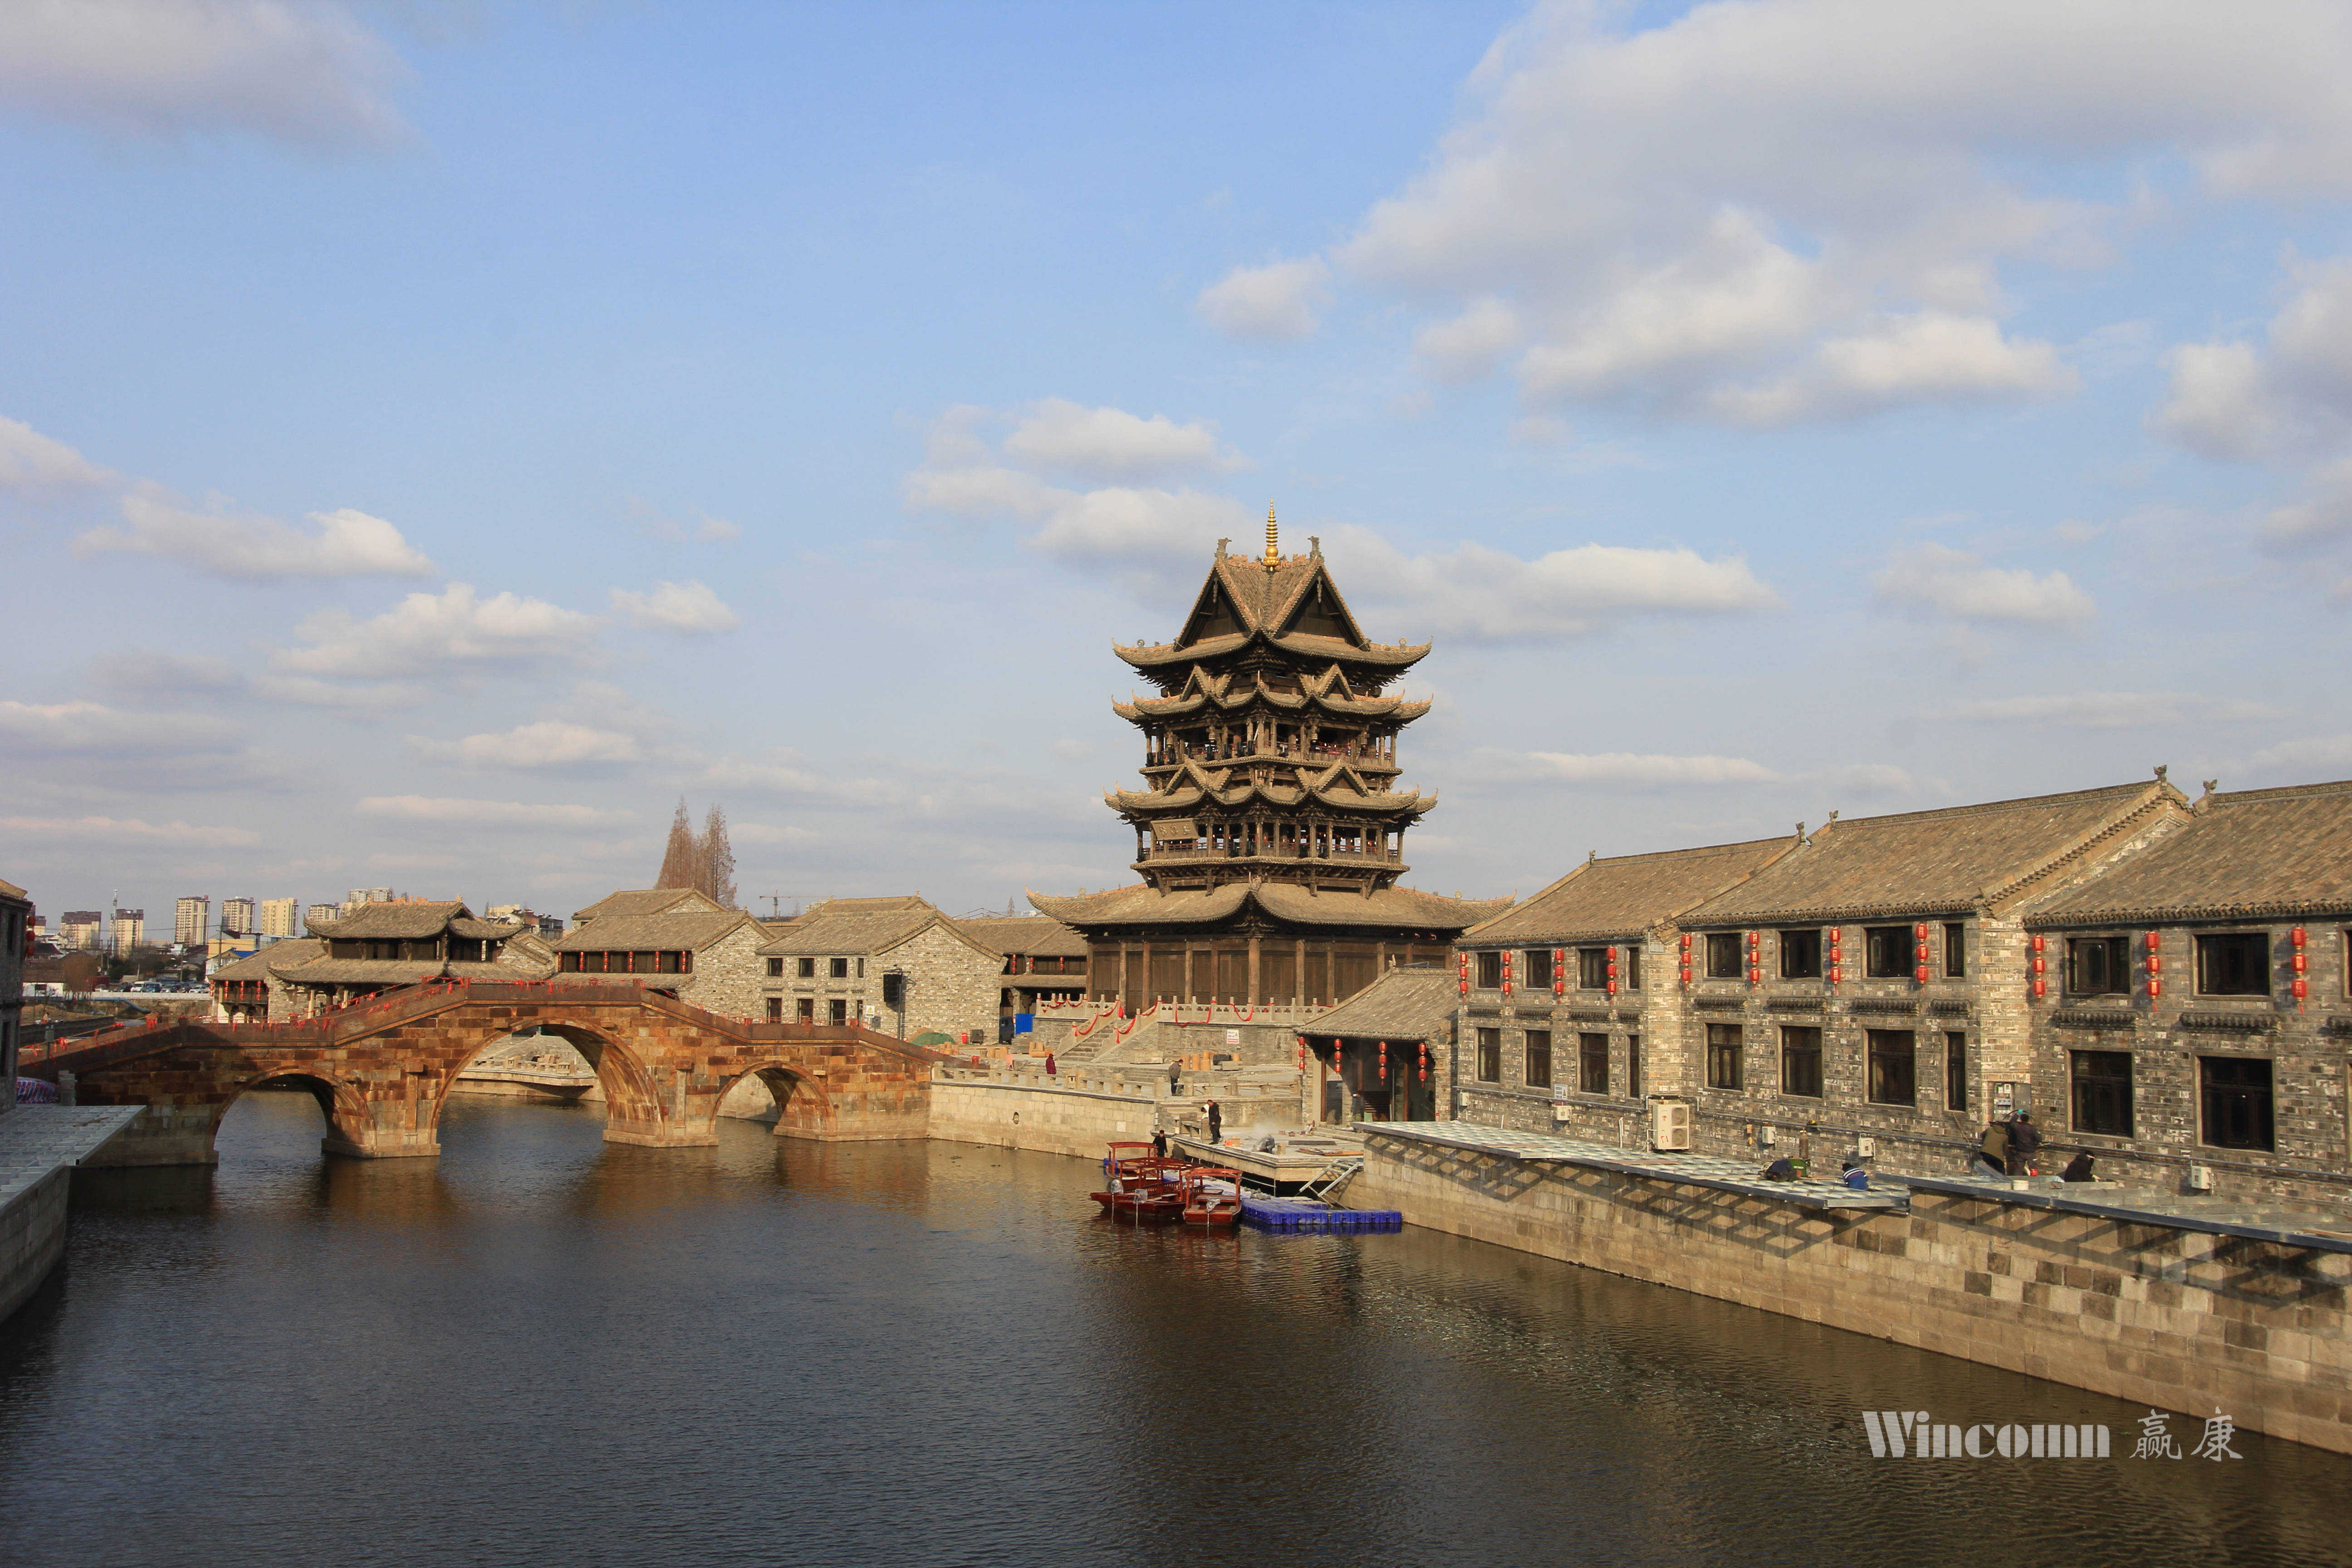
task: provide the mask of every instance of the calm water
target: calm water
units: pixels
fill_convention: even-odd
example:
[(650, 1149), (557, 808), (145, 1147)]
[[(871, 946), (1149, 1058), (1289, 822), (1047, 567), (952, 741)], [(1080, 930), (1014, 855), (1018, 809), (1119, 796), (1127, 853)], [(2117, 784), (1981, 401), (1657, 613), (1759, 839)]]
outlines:
[(940, 1143), (812, 1148), (729, 1122), (717, 1150), (658, 1152), (603, 1144), (599, 1112), (477, 1100), (450, 1106), (438, 1163), (325, 1161), (309, 1098), (268, 1093), (241, 1101), (224, 1126), (216, 1173), (110, 1173), (79, 1187), (68, 1274), (0, 1334), (0, 1563), (105, 1564), (1431, 1563), (2186, 1564), (2345, 1561), (2352, 1514), (2352, 1461), (2241, 1435), (2242, 1462), (1873, 1462), (1856, 1412), (1903, 1405), (1954, 1421), (2105, 1421), (2128, 1454), (2140, 1408), (1482, 1246), (1423, 1234), (1285, 1239), (1130, 1231), (1093, 1218), (1088, 1163)]

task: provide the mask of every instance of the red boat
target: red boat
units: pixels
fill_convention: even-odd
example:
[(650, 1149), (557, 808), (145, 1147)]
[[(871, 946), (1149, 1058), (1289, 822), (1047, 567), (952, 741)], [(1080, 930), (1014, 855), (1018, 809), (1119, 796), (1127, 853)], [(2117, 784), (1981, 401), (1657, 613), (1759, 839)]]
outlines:
[(1181, 1195), (1183, 1220), (1188, 1224), (1214, 1228), (1232, 1228), (1242, 1215), (1241, 1173), (1237, 1168), (1204, 1167), (1187, 1168), (1180, 1177), (1179, 1190)]
[(1183, 1162), (1152, 1153), (1150, 1142), (1112, 1142), (1104, 1163), (1108, 1175), (1108, 1189), (1091, 1194), (1108, 1215), (1141, 1221), (1172, 1220), (1183, 1216), (1184, 1198), (1181, 1184)]

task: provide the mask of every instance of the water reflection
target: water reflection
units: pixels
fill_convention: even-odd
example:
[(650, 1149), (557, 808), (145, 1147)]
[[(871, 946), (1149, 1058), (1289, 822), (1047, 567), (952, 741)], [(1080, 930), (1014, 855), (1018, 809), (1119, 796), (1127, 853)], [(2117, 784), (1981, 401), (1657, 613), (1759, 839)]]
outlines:
[(1950, 1421), (2106, 1422), (2126, 1452), (2138, 1409), (2032, 1380), (1429, 1234), (1290, 1238), (1134, 1229), (1098, 1217), (1085, 1163), (949, 1144), (805, 1145), (729, 1122), (716, 1149), (664, 1152), (603, 1143), (599, 1110), (466, 1100), (448, 1108), (438, 1162), (326, 1161), (307, 1095), (253, 1094), (229, 1113), (217, 1171), (109, 1172), (78, 1184), (70, 1276), (0, 1333), (0, 1562), (46, 1563), (1822, 1563), (1881, 1557), (2087, 1564), (2328, 1560), (2352, 1461), (2242, 1436), (2242, 1464), (1872, 1462), (1858, 1410), (1926, 1408)]

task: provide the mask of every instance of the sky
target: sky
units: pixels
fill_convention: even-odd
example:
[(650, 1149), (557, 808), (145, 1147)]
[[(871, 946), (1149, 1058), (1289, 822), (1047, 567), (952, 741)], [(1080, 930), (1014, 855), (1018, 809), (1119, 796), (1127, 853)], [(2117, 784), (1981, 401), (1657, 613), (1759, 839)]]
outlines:
[(7, 0), (0, 5), (0, 583), (11, 639), (0, 719), (0, 869), (47, 912), (197, 894), (330, 900), (361, 886), (561, 913), (654, 877), (675, 803), (725, 806), (746, 907), (918, 890), (951, 912), (1127, 881), (1133, 838), (1100, 798), (1135, 780), (1141, 743), (1108, 706), (1136, 684), (1109, 645), (1174, 635), (1222, 536), (1255, 550), (1272, 504), (1287, 550), (1319, 545), (1370, 637), (1434, 643), (1402, 689), (1435, 705), (1402, 740), (1402, 781), (1442, 798), (1405, 842), (1414, 885), (1486, 897), (1534, 891), (1586, 857), (1787, 834), (1795, 824), (2169, 777), (2191, 794), (2352, 777), (2352, 706), (2342, 688), (2352, 575), (2352, 12), (2339, 5), (1791, 0), (1713, 5), (494, 5), (265, 0)]

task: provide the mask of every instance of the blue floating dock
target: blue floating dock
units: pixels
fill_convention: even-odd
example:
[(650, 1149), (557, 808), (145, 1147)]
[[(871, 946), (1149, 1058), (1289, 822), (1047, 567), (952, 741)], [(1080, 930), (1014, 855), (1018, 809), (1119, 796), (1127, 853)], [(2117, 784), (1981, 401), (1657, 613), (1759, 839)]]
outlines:
[(1315, 1200), (1289, 1197), (1269, 1197), (1245, 1192), (1243, 1198), (1242, 1223), (1256, 1229), (1286, 1234), (1347, 1234), (1400, 1231), (1403, 1226), (1401, 1212), (1335, 1208)]

